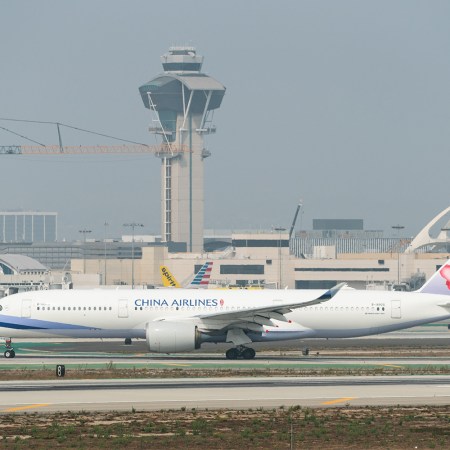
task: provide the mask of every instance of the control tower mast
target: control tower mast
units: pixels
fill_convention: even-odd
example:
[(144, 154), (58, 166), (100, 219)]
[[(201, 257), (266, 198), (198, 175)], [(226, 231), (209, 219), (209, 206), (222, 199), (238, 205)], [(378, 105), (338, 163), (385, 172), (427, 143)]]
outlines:
[(194, 47), (171, 47), (168, 53), (161, 57), (164, 72), (143, 85), (139, 89), (144, 105), (154, 113), (153, 123), (149, 130), (162, 136), (164, 150), (157, 154), (162, 160), (161, 181), (162, 238), (164, 242), (185, 243), (187, 252), (201, 252), (203, 248), (204, 196), (203, 188), (204, 182), (203, 160), (211, 154), (205, 149), (204, 135), (215, 132), (215, 128), (212, 124), (212, 117), (214, 110), (220, 107), (226, 88), (213, 78), (201, 72), (203, 57), (198, 55)]

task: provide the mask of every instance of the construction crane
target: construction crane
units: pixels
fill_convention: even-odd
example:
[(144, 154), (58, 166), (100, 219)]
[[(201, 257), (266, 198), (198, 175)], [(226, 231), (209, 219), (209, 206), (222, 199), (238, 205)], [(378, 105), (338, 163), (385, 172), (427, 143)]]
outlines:
[(291, 239), (295, 226), (299, 212), (303, 205), (303, 203), (301, 200), (297, 206), (293, 221), (289, 231), (289, 240)]
[[(167, 141), (161, 144), (153, 145), (148, 145), (103, 134), (56, 122), (49, 122), (15, 119), (6, 119), (0, 118), (2, 120), (43, 124), (51, 124), (56, 125), (59, 141), (59, 145), (46, 145), (9, 129), (1, 126), (0, 129), (25, 139), (36, 145), (0, 145), (0, 155), (69, 155), (124, 154), (153, 154), (158, 157), (163, 158), (173, 158), (182, 153), (187, 153), (191, 151), (186, 145), (177, 145)], [(127, 143), (126, 144), (116, 145), (87, 145), (67, 146), (63, 145), (62, 137), (60, 127), (65, 127), (84, 132), (101, 136), (120, 141)]]
[(146, 145), (142, 144), (126, 145), (91, 145), (69, 146), (50, 145), (36, 146), (4, 145), (0, 147), (0, 155), (70, 155), (93, 154), (121, 154), (126, 153), (130, 154), (137, 153), (149, 153), (159, 157), (168, 158), (176, 157), (179, 153), (185, 153), (190, 151), (187, 146), (173, 145), (168, 145), (165, 143), (158, 145)]

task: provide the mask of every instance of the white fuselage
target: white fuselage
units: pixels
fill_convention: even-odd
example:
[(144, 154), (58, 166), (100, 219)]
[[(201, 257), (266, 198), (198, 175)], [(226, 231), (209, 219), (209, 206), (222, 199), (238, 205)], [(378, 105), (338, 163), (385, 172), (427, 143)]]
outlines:
[[(223, 290), (159, 289), (155, 290), (97, 290), (35, 291), (13, 295), (0, 299), (0, 336), (15, 338), (29, 337), (118, 338), (145, 338), (147, 323), (159, 320), (181, 321), (194, 320), (200, 331), (209, 314), (242, 311), (250, 308), (288, 304), (295, 302), (301, 303), (315, 299), (324, 292), (316, 290)], [(275, 326), (264, 326), (262, 332), (252, 331), (248, 333), (253, 341), (282, 340), (313, 337), (318, 338), (340, 338), (377, 334), (450, 318), (448, 303), (450, 297), (432, 294), (410, 293), (390, 291), (363, 291), (343, 289), (331, 299), (321, 304), (297, 309), (285, 315), (290, 322), (272, 321)], [(223, 342), (226, 335), (219, 332), (206, 340), (213, 342)], [(226, 316), (217, 321), (227, 328)]]

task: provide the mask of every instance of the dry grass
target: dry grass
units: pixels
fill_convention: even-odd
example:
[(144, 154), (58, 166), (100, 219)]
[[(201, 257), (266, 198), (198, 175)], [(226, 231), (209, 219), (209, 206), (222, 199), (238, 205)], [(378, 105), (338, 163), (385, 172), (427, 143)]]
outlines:
[(293, 448), (358, 449), (419, 449), (430, 448), (445, 449), (450, 448), (450, 406), (436, 407), (371, 407), (361, 408), (351, 407), (320, 409), (308, 409), (297, 407), (266, 410), (261, 409), (240, 411), (226, 410), (209, 411), (205, 410), (173, 410), (157, 412), (128, 412), (32, 414), (0, 415), (0, 448), (4, 449), (90, 448), (165, 449), (179, 448), (188, 449), (266, 449), (270, 448), (285, 449)]

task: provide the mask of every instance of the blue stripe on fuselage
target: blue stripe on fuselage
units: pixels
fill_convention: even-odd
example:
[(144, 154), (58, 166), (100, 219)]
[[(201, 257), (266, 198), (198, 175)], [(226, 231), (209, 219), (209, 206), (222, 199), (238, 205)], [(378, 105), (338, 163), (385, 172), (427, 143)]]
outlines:
[(5, 328), (17, 329), (26, 330), (38, 330), (61, 329), (69, 330), (70, 329), (101, 329), (96, 327), (91, 327), (78, 325), (65, 323), (48, 321), (43, 320), (26, 318), (22, 318), (15, 316), (0, 315), (0, 327)]

